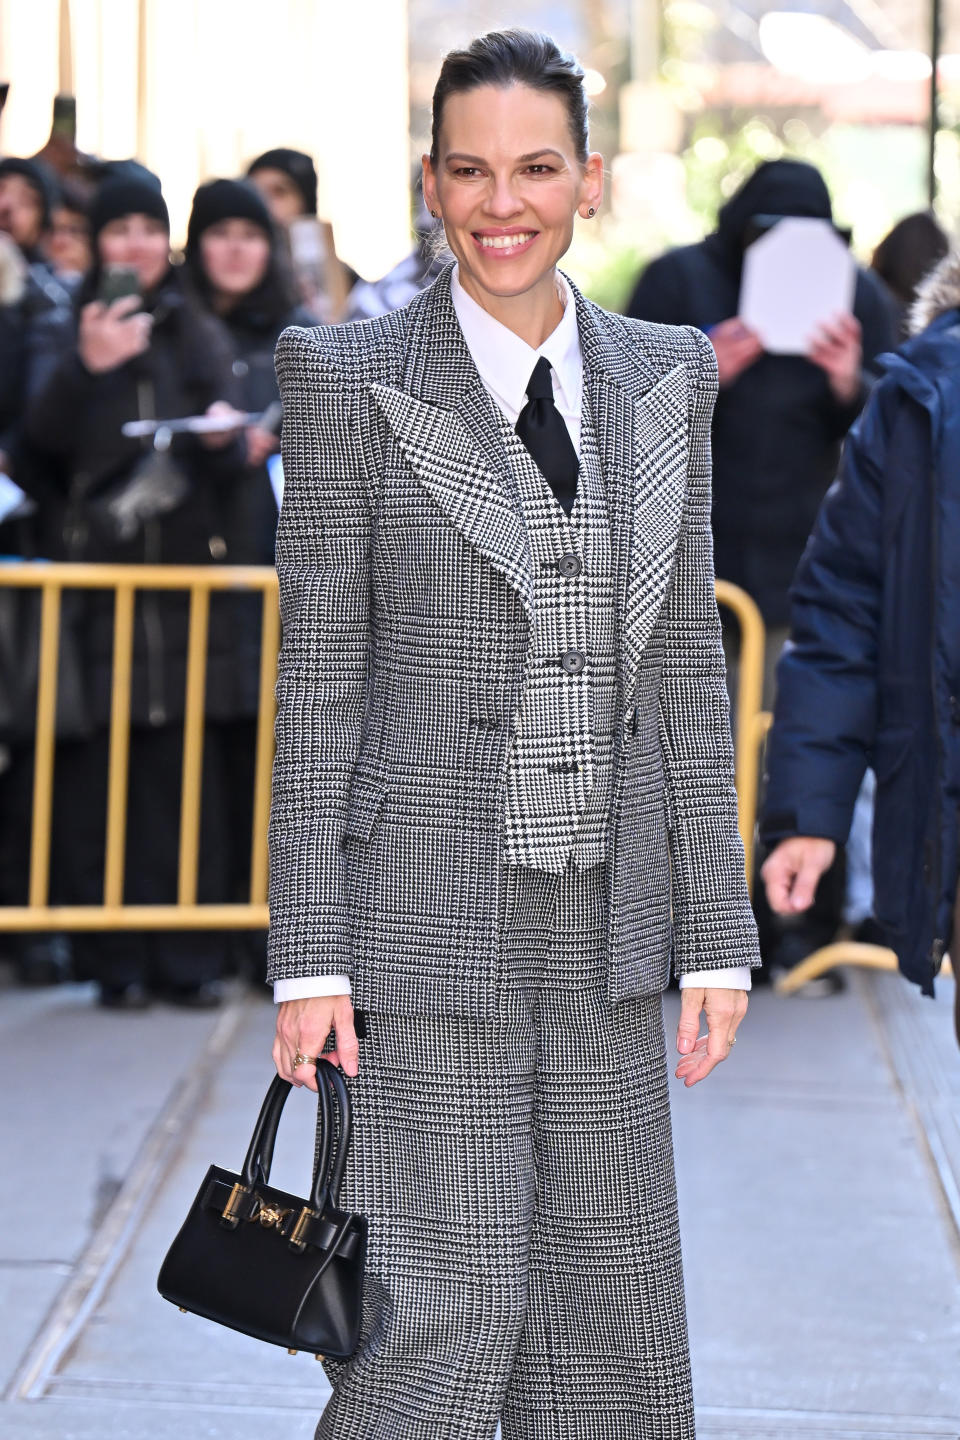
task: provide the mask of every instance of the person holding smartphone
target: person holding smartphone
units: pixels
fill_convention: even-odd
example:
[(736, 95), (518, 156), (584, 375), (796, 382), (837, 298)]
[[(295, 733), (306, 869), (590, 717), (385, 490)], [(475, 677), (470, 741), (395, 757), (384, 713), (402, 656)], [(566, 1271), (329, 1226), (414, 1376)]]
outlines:
[[(69, 324), (61, 328), (59, 357), (26, 411), (25, 432), (47, 535), (60, 540), (54, 555), (78, 561), (209, 564), (232, 559), (226, 538), (230, 510), (245, 459), (241, 435), (176, 436), (166, 452), (122, 434), (125, 421), (232, 411), (238, 396), (230, 343), (220, 324), (189, 297), (170, 261), (169, 219), (160, 187), (136, 175), (105, 180), (92, 204), (91, 222), (95, 259)], [(154, 592), (138, 599), (135, 627), (125, 901), (164, 904), (175, 900), (188, 612), (187, 596)], [(71, 722), (57, 749), (52, 891), (63, 902), (92, 903), (102, 899), (104, 807), (112, 665), (112, 596), (89, 591), (75, 634), (83, 680)], [(102, 1005), (138, 1009), (159, 993), (190, 1006), (218, 1004), (226, 941), (222, 933), (77, 935), (73, 952), (80, 973), (98, 980)], [(229, 722), (256, 704), (256, 667), (239, 658), (226, 595), (211, 605), (199, 899), (227, 899), (227, 819), (219, 722)]]

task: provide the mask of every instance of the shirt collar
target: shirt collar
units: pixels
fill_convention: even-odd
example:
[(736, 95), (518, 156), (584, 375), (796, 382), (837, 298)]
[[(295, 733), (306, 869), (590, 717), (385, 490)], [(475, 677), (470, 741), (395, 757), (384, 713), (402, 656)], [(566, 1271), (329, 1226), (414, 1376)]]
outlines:
[(551, 364), (557, 407), (568, 412), (579, 410), (582, 392), (582, 355), (573, 293), (565, 277), (558, 270), (557, 281), (564, 305), (563, 316), (555, 329), (538, 349), (531, 348), (525, 341), (483, 309), (463, 288), (459, 280), (459, 268), (455, 265), (451, 277), (451, 299), (466, 342), (484, 385), (507, 410), (518, 414), (526, 402), (526, 389), (536, 361), (544, 355)]

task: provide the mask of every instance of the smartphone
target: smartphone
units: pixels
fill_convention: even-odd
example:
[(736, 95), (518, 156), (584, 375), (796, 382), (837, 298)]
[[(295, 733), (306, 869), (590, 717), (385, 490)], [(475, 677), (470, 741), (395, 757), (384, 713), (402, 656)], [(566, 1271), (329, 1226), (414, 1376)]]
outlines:
[(75, 144), (76, 140), (77, 118), (77, 105), (76, 98), (70, 95), (60, 94), (55, 97), (53, 104), (53, 111), (51, 136), (60, 136)]
[(138, 273), (135, 268), (117, 265), (106, 266), (101, 277), (98, 295), (98, 299), (107, 306), (122, 298), (133, 295), (137, 296), (141, 295), (141, 285)]
[(308, 277), (318, 284), (322, 282), (323, 274), (328, 258), (328, 248), (323, 224), (315, 217), (302, 216), (293, 220), (288, 228), (292, 263), (297, 274)]

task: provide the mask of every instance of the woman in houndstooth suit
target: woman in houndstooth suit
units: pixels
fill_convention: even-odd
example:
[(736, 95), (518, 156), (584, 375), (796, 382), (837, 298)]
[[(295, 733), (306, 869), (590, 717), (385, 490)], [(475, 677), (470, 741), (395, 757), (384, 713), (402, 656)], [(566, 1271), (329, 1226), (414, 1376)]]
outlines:
[(433, 149), (424, 159), (424, 195), (442, 221), (456, 262), (400, 312), (353, 325), (286, 331), (278, 348), (286, 487), (277, 545), (283, 624), (271, 838), (271, 974), (279, 1004), (274, 1060), (283, 1077), (315, 1088), (315, 1057), (325, 1049), (349, 1075), (357, 1126), (345, 1193), (370, 1219), (369, 1279), (361, 1344), (349, 1362), (327, 1363), (333, 1391), (316, 1433), (321, 1440), (492, 1440), (499, 1421), (503, 1440), (689, 1440), (694, 1430), (669, 1118), (662, 1001), (671, 959), (684, 987), (677, 1074), (692, 1087), (730, 1053), (757, 955), (739, 838), (709, 524), (709, 424), (717, 383), (712, 348), (699, 332), (626, 320), (592, 306), (557, 268), (579, 215), (589, 221), (602, 200), (603, 158), (588, 150), (582, 70), (546, 37), (513, 31), (486, 35), (446, 58), (434, 96)]

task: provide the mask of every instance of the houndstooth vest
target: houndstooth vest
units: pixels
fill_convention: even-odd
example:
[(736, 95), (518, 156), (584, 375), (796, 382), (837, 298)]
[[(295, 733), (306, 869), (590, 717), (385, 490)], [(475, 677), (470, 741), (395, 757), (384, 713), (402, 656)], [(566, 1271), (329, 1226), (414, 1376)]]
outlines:
[(578, 485), (573, 511), (567, 516), (523, 443), (504, 419), (507, 451), (529, 537), (533, 575), (533, 617), (523, 693), (508, 761), (504, 806), (505, 862), (560, 873), (571, 858), (581, 870), (604, 860), (611, 786), (616, 684), (616, 618), (611, 537), (601, 465), (589, 403), (584, 394)]

